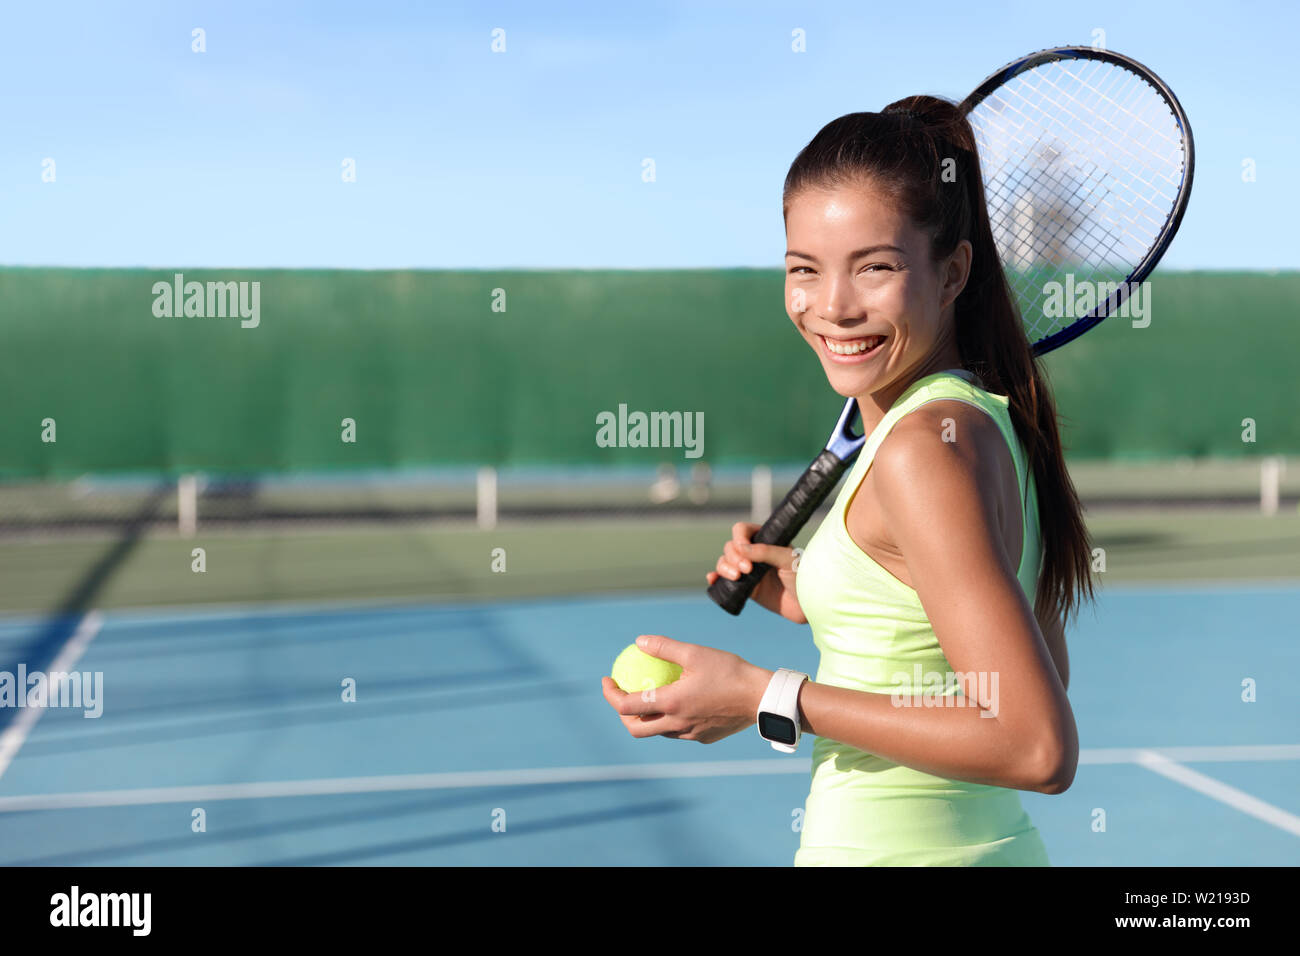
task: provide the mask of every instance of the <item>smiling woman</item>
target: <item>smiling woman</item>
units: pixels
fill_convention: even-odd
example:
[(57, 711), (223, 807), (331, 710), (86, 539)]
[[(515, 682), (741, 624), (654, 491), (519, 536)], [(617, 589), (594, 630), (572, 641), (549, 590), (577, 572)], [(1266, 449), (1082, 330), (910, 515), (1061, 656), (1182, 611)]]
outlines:
[[(834, 390), (857, 399), (868, 439), (828, 516), (806, 548), (794, 585), (796, 602), (822, 655), (816, 680), (800, 690), (801, 729), (815, 735), (812, 783), (796, 865), (1048, 865), (1046, 850), (1013, 791), (1059, 792), (1070, 786), (1077, 760), (1077, 734), (1065, 691), (1068, 675), (1062, 621), (1088, 587), (1086, 531), (1061, 452), (1055, 410), (1011, 298), (990, 230), (973, 133), (956, 106), (934, 98), (912, 97), (876, 114), (851, 114), (828, 124), (794, 161), (785, 185), (788, 315), (820, 360)], [(761, 545), (739, 548), (738, 571), (768, 559)]]
[(1048, 865), (1047, 850), (1014, 791), (1062, 792), (1071, 785), (1078, 759), (1077, 731), (1066, 693), (1068, 674), (1063, 622), (1090, 591), (1087, 533), (1061, 451), (1055, 408), (1010, 294), (991, 232), (973, 131), (957, 106), (931, 97), (913, 97), (876, 113), (849, 114), (826, 126), (796, 158), (785, 184), (787, 314), (818, 359), (831, 386), (859, 407), (866, 441), (829, 512), (797, 563), (792, 548), (752, 542), (757, 525), (737, 523), (708, 582), (735, 581), (766, 563), (751, 599), (794, 622), (809, 624), (821, 657), (815, 680), (784, 668), (773, 673), (726, 652), (651, 635), (638, 642), (647, 653), (683, 665), (681, 679), (638, 700), (603, 678), (604, 693), (631, 734), (713, 742), (753, 725), (779, 750), (793, 752), (803, 732), (815, 735), (813, 768), (796, 865)]

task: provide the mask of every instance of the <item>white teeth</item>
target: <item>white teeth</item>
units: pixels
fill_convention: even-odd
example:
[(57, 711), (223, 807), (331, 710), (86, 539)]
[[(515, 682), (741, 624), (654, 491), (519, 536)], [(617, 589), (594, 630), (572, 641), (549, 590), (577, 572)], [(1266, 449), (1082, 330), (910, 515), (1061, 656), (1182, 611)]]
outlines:
[(883, 341), (883, 336), (875, 336), (849, 343), (840, 343), (823, 337), (829, 351), (842, 355), (852, 355), (867, 351), (875, 347)]

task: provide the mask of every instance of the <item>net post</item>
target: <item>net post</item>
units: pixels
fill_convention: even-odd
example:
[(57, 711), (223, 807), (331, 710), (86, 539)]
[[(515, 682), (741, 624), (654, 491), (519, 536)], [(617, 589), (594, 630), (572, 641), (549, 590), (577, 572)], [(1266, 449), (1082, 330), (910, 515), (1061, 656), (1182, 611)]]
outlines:
[(1261, 463), (1261, 479), (1260, 502), (1261, 513), (1265, 515), (1276, 515), (1279, 509), (1280, 489), (1280, 480), (1284, 465), (1283, 458), (1272, 456), (1263, 459)]
[(491, 467), (483, 467), (478, 470), (477, 477), (476, 509), (478, 527), (483, 530), (492, 530), (497, 524), (497, 474), (495, 469)]
[(197, 479), (195, 474), (189, 473), (180, 476), (177, 482), (177, 498), (178, 532), (183, 537), (190, 538), (196, 534), (197, 526)]
[(762, 524), (773, 509), (772, 497), (773, 493), (772, 473), (770, 467), (760, 464), (753, 469), (751, 477), (751, 520), (755, 523)]

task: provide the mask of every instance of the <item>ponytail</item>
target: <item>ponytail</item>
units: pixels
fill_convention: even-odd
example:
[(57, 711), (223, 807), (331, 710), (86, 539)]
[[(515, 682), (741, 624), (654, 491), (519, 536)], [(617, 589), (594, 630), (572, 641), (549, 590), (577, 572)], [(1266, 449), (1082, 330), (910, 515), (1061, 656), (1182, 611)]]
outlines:
[(956, 104), (931, 96), (911, 96), (889, 105), (882, 113), (853, 113), (836, 119), (821, 130), (795, 160), (785, 181), (783, 201), (786, 212), (793, 197), (808, 187), (836, 187), (868, 181), (891, 197), (912, 220), (932, 234), (932, 258), (937, 261), (949, 256), (963, 239), (972, 243), (971, 273), (954, 309), (955, 337), (963, 367), (977, 375), (986, 391), (1008, 396), (1009, 412), (1035, 482), (1043, 550), (1034, 610), (1039, 619), (1068, 619), (1084, 599), (1093, 597), (1090, 563), (1091, 546), (1078, 496), (1065, 464), (1055, 405), (1044, 370), (1034, 355), (998, 255), (989, 220), (975, 137), (969, 123)]

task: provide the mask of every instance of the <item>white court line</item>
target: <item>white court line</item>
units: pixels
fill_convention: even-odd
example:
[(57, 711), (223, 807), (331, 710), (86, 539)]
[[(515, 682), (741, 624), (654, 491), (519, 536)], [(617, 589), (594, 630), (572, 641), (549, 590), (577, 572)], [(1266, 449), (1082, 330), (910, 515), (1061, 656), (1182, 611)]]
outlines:
[[(126, 790), (94, 791), (0, 797), (0, 813), (25, 811), (175, 803), (200, 803), (204, 801), (487, 787), (519, 786), (647, 779), (675, 779), (811, 773), (811, 759), (788, 760), (779, 758), (724, 761), (453, 772), (234, 784), (217, 784)], [(1277, 760), (1300, 759), (1300, 745), (1261, 746), (1091, 750), (1081, 752), (1081, 764), (1133, 764), (1181, 752), (1183, 760)]]
[(1233, 808), (1300, 837), (1300, 817), (1267, 803), (1240, 790), (1186, 767), (1164, 755), (1153, 751), (1147, 751), (1140, 754), (1138, 763), (1150, 770), (1224, 803)]
[(39, 809), (61, 809), (258, 798), (550, 784), (630, 780), (782, 774), (810, 774), (811, 760), (760, 759), (728, 761), (454, 772), (235, 784), (227, 784), (0, 797), (0, 813)]
[[(98, 611), (91, 611), (80, 620), (74, 632), (44, 673), (69, 672), (81, 657), (89, 643), (101, 630), (104, 616)], [(44, 711), (44, 707), (22, 707), (18, 716), (0, 735), (0, 778), (3, 776)], [(26, 693), (26, 688), (18, 688), (18, 694)]]
[[(391, 612), (403, 614), (424, 611), (437, 613), (479, 611), (499, 606), (512, 611), (523, 605), (544, 604), (634, 603), (648, 599), (682, 601), (697, 601), (701, 592), (691, 587), (676, 587), (623, 592), (619, 591), (546, 596), (542, 595), (484, 599), (452, 598), (432, 601), (428, 596), (331, 599), (292, 599), (251, 602), (223, 602), (196, 604), (124, 606), (113, 609), (115, 621), (121, 619), (128, 625), (140, 623), (153, 624), (187, 623), (194, 621), (234, 620), (242, 623), (249, 617), (288, 617), (320, 615), (338, 612)], [(11, 614), (0, 612), (0, 628), (24, 629), (44, 622), (47, 617), (30, 614)]]
[(1300, 759), (1300, 745), (1239, 745), (1235, 746), (1222, 746), (1138, 748), (1100, 748), (1081, 751), (1079, 764), (1104, 764), (1143, 763), (1145, 756), (1153, 753), (1172, 760), (1183, 762), (1220, 762)]

